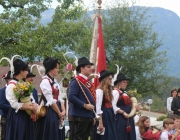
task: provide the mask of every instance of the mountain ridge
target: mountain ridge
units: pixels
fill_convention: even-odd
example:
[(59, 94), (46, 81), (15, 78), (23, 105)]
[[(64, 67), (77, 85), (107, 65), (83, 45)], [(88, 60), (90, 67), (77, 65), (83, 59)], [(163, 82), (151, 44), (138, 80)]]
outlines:
[[(178, 70), (180, 67), (180, 62), (177, 61), (180, 60), (180, 55), (177, 53), (180, 52), (180, 17), (174, 12), (173, 11), (158, 7), (145, 7), (139, 6), (143, 8), (148, 8), (149, 10), (147, 14), (151, 16), (152, 17), (147, 20), (154, 23), (153, 27), (153, 31), (158, 33), (158, 35), (159, 39), (163, 39), (162, 40), (163, 45), (158, 49), (161, 51), (166, 51), (167, 53), (167, 57), (169, 60), (167, 64), (167, 68), (169, 69), (168, 74), (168, 75), (173, 76), (180, 76), (180, 72), (178, 72)], [(44, 24), (48, 23), (49, 22), (53, 20), (51, 18), (54, 13), (54, 9), (52, 8), (50, 8), (50, 9), (42, 13), (42, 18), (41, 23)], [(91, 12), (93, 11), (88, 11), (88, 16)]]

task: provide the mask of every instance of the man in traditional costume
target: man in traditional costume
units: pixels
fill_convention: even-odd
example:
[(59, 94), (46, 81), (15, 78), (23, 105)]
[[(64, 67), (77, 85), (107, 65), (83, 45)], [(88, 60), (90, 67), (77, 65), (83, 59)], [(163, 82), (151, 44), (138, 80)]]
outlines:
[(1, 129), (2, 127), (1, 132), (1, 140), (4, 140), (6, 127), (6, 120), (8, 112), (8, 111), (10, 108), (11, 107), (8, 101), (7, 102), (5, 91), (7, 86), (9, 82), (12, 78), (10, 77), (11, 73), (11, 71), (10, 71), (1, 78), (6, 81), (6, 85), (2, 88), (0, 90), (0, 109), (2, 110), (1, 119)]
[(91, 129), (93, 125), (95, 115), (94, 117), (94, 115), (95, 97), (95, 90), (94, 86), (88, 79), (88, 77), (91, 73), (91, 67), (93, 64), (94, 63), (90, 63), (88, 59), (85, 57), (83, 57), (78, 60), (78, 66), (76, 67), (76, 71), (80, 74), (77, 76), (70, 82), (68, 95), (68, 99), (70, 103), (71, 108), (70, 109), (70, 115), (74, 117), (75, 135), (74, 140), (88, 140), (88, 138), (90, 134)]

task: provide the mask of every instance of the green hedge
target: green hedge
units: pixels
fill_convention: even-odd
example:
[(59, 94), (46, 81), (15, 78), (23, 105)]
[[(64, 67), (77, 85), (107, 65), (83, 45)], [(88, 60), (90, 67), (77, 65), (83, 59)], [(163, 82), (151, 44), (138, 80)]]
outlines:
[(162, 121), (168, 117), (166, 116), (161, 116), (157, 118), (157, 121)]

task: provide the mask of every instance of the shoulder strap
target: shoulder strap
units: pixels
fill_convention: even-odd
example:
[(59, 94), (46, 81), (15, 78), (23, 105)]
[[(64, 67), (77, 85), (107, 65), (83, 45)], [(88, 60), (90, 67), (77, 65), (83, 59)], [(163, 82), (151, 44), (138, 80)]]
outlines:
[(91, 104), (86, 94), (85, 93), (85, 92), (82, 87), (80, 83), (78, 78), (76, 78), (76, 80), (78, 84), (84, 95), (88, 103)]
[(124, 95), (122, 94), (124, 93), (120, 92), (120, 90), (116, 88), (114, 89), (117, 90), (120, 96)]
[[(52, 90), (54, 89), (52, 88), (54, 83), (53, 81), (52, 84), (49, 78), (42, 78), (42, 82), (44, 79), (47, 79), (49, 82), (51, 86)], [(40, 105), (42, 101), (43, 97), (43, 94), (42, 94), (38, 103)], [(41, 90), (41, 92), (42, 92), (42, 91)]]
[(49, 82), (52, 87), (54, 83), (55, 82), (51, 82), (49, 78), (42, 78), (42, 80), (47, 79)]
[(15, 82), (11, 82), (11, 81), (7, 84), (9, 85), (10, 84), (14, 84), (16, 87), (16, 83)]

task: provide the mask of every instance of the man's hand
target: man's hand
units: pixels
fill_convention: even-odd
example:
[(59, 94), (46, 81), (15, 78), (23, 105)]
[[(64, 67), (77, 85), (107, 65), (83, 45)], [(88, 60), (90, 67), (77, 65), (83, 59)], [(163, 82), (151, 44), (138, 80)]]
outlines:
[(83, 107), (88, 110), (93, 111), (94, 110), (94, 106), (91, 104), (84, 104), (84, 106)]
[(94, 118), (93, 120), (93, 125), (97, 124), (96, 123), (96, 120)]

